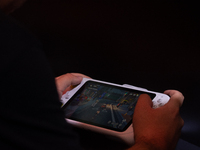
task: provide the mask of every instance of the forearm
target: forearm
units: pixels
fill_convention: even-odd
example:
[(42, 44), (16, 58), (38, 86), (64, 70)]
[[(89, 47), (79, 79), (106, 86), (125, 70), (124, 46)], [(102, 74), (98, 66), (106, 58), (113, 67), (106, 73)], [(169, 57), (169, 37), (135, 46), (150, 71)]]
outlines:
[(137, 143), (132, 146), (126, 150), (158, 150), (160, 149), (156, 147), (158, 146), (155, 146), (148, 144), (144, 142), (141, 143)]

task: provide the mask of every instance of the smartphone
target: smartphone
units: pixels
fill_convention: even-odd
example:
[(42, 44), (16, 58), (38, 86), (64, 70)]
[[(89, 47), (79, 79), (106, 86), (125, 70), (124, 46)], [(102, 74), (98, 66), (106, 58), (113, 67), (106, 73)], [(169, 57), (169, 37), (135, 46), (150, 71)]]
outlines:
[[(74, 89), (71, 93), (66, 93), (68, 94), (66, 103), (64, 104), (62, 108), (64, 111), (66, 119), (69, 123), (75, 126), (95, 131), (109, 135), (118, 137), (127, 143), (133, 143), (134, 139), (131, 142), (126, 140), (131, 135), (133, 137), (132, 119), (134, 112), (138, 99), (141, 94), (148, 94), (151, 98), (154, 103), (154, 107), (159, 107), (164, 104), (170, 99), (167, 95), (160, 93), (154, 92), (128, 85), (120, 85), (106, 82), (97, 80), (84, 78), (81, 84)], [(63, 95), (64, 100), (66, 95)], [(129, 133), (130, 135), (124, 136)]]

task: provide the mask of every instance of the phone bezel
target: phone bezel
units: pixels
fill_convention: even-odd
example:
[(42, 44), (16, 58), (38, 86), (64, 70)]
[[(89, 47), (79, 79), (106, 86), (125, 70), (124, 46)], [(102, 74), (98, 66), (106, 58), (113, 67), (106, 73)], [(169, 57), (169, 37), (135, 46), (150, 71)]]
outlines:
[[(109, 87), (116, 88), (121, 90), (125, 90), (137, 93), (140, 95), (141, 94), (148, 94), (152, 99), (153, 100), (156, 96), (156, 94), (151, 92), (146, 91), (142, 91), (135, 89), (124, 87), (119, 85), (104, 83), (106, 82), (100, 82), (92, 80), (89, 80), (85, 82), (73, 95), (63, 106), (62, 108), (65, 112), (66, 107), (67, 108), (77, 95), (81, 94), (81, 93), (84, 89), (87, 84), (93, 83)], [(110, 127), (106, 125), (99, 124), (92, 122), (87, 121), (85, 120), (74, 118), (68, 117), (70, 118), (66, 118), (72, 120), (86, 124), (87, 124), (95, 126), (102, 128), (111, 130), (115, 131), (122, 132), (126, 131), (128, 127), (132, 124), (132, 119), (130, 120), (129, 121), (123, 129), (113, 128), (115, 127)]]

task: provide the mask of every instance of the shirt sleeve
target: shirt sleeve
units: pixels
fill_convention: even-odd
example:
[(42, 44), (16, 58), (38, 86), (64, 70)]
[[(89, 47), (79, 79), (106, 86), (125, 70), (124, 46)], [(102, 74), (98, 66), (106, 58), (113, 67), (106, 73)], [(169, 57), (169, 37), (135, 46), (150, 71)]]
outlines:
[(45, 149), (74, 149), (72, 150), (81, 149), (78, 137), (74, 132), (71, 126), (65, 121), (64, 113), (61, 109), (61, 104), (59, 100), (55, 84), (54, 76), (43, 51), (40, 43), (31, 35), (14, 21), (6, 16), (0, 15), (0, 37), (1, 43), (0, 47), (1, 51), (0, 58), (0, 77), (1, 82), (0, 87), (0, 142), (1, 148), (12, 149), (38, 149), (36, 150)]

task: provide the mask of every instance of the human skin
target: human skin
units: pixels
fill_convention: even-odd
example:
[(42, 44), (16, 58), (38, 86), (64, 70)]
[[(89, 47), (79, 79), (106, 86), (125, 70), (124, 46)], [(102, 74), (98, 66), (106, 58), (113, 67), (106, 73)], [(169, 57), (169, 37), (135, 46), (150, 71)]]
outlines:
[(60, 99), (63, 93), (65, 93), (73, 88), (73, 86), (77, 85), (81, 82), (83, 78), (91, 78), (87, 76), (79, 73), (68, 73), (66, 74), (65, 74), (55, 78), (55, 80), (56, 84), (59, 97)]
[(129, 150), (141, 149), (150, 150), (148, 149), (155, 150), (171, 150), (175, 149), (177, 143), (181, 133), (181, 128), (183, 127), (184, 123), (183, 119), (180, 117), (179, 110), (183, 102), (184, 98), (184, 96), (179, 91), (173, 90), (166, 90), (168, 91), (163, 92), (171, 97), (168, 103), (163, 106), (159, 108), (155, 109), (152, 108), (152, 102), (151, 98), (147, 95), (145, 94), (140, 96), (136, 105), (133, 117), (133, 123), (134, 133), (135, 145), (132, 146)]
[[(184, 100), (184, 96), (179, 91), (173, 90), (168, 90), (164, 92), (164, 93), (170, 96), (169, 102), (163, 106), (155, 109), (152, 108), (152, 101), (150, 97), (146, 94), (142, 94), (139, 98), (134, 112), (133, 119), (133, 124), (135, 144), (127, 150), (171, 150), (175, 149), (177, 143), (181, 133), (181, 128), (183, 127), (184, 123), (183, 119), (180, 117), (179, 110)], [(83, 77), (89, 77), (82, 74), (76, 73), (70, 73), (62, 75), (56, 78), (56, 83), (59, 95), (60, 98), (64, 92), (70, 90), (72, 85), (76, 85), (80, 83)]]

